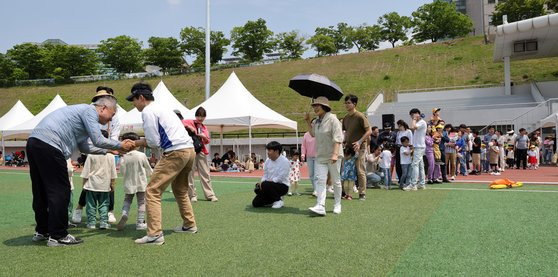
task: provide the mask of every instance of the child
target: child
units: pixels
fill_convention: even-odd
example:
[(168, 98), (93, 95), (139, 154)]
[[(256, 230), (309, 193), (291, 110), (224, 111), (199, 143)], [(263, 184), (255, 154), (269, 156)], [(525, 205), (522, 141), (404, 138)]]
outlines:
[(514, 147), (515, 146), (511, 145), (509, 147), (508, 145), (508, 150), (506, 155), (506, 159), (507, 167), (511, 169), (513, 169), (515, 164)]
[(486, 173), (488, 173), (489, 168), (487, 151), (486, 146), (483, 142), (481, 145), (481, 153), (480, 155), (481, 159), (482, 171)]
[[(92, 154), (88, 155), (87, 159), (84, 165), (81, 175), (83, 179), (83, 189), (86, 190), (86, 197), (87, 229), (96, 229), (96, 219), (97, 209), (99, 212), (100, 221), (99, 228), (102, 229), (106, 229), (110, 228), (108, 221), (109, 197), (110, 191), (114, 189), (114, 183), (117, 176), (115, 164), (115, 159), (113, 154), (108, 153), (104, 155), (96, 155)], [(106, 131), (102, 130), (103, 135), (108, 139), (108, 134)]]
[(356, 175), (356, 168), (355, 164), (357, 157), (353, 148), (351, 147), (346, 147), (344, 150), (344, 158), (342, 166), (343, 166), (341, 173), (341, 177), (342, 187), (345, 193), (344, 198), (348, 200), (352, 200), (352, 194), (354, 185), (357, 178)]
[[(147, 177), (151, 176), (152, 170), (148, 158), (143, 152), (137, 151), (137, 147), (124, 155), (121, 160), (120, 168), (123, 178), (123, 184), (125, 196), (122, 211), (122, 216), (117, 226), (117, 230), (123, 230), (129, 215), (130, 207), (135, 194), (137, 197), (138, 212), (137, 217), (136, 230), (144, 230), (148, 227), (145, 222), (145, 194), (147, 183)], [(136, 133), (130, 132), (122, 135), (122, 140), (129, 139), (135, 141), (140, 139)]]
[[(72, 216), (73, 204), (73, 192), (74, 188), (73, 181), (73, 176), (74, 168), (70, 158), (66, 160), (67, 164), (68, 175), (70, 184), (70, 199), (68, 207), (68, 216), (69, 220)], [(77, 227), (77, 225), (68, 220), (68, 226), (71, 227)]]
[(383, 145), (384, 147), (380, 156), (381, 158), (380, 164), (379, 164), (381, 171), (383, 174), (384, 187), (387, 191), (388, 190), (390, 189), (391, 181), (391, 174), (390, 170), (392, 155), (391, 148), (392, 148), (390, 144), (389, 143)]
[(490, 165), (492, 170), (491, 175), (500, 175), (499, 168), (498, 169), (499, 150), (499, 146), (497, 140), (498, 139), (492, 139), (489, 145), (490, 145), (489, 154), (489, 159)]
[(535, 145), (531, 145), (529, 151), (527, 151), (528, 159), (528, 165), (529, 169), (536, 170), (537, 168), (537, 154), (536, 147)]
[(249, 172), (247, 173), (252, 173), (255, 169), (255, 167), (251, 157), (247, 157), (245, 163), (245, 171)]
[(301, 195), (297, 191), (298, 187), (298, 183), (300, 179), (300, 168), (302, 163), (300, 162), (299, 157), (299, 153), (295, 151), (292, 155), (290, 163), (289, 180), (291, 185), (290, 186), (290, 191), (287, 196), (292, 196), (293, 194), (297, 195)]
[(412, 150), (410, 146), (409, 145), (409, 138), (405, 136), (404, 136), (400, 138), (402, 145), (400, 148), (400, 161), (402, 169), (402, 175), (399, 182), (399, 187), (402, 189), (408, 186), (410, 182), (412, 171), (411, 167), (412, 159), (412, 155), (411, 157)]

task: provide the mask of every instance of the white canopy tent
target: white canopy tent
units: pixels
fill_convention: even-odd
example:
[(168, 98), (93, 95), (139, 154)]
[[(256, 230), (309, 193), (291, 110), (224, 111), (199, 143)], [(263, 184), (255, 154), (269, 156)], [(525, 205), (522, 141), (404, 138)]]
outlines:
[(556, 132), (555, 137), (558, 138), (558, 113), (555, 113), (545, 118), (540, 121), (540, 126), (541, 128), (554, 127)]
[(33, 118), (33, 114), (28, 110), (19, 99), (14, 106), (3, 116), (0, 119), (0, 132), (14, 126), (18, 125)]
[(249, 92), (240, 81), (234, 71), (219, 89), (219, 90), (203, 103), (193, 108), (185, 118), (193, 118), (197, 108), (202, 107), (206, 110), (207, 114), (204, 124), (212, 131), (219, 131), (221, 134), (221, 143), (223, 131), (229, 131), (249, 129), (249, 150), (251, 154), (251, 146), (252, 128), (266, 128), (291, 129), (296, 131), (298, 140), (297, 122), (289, 119), (271, 109), (262, 103)]
[(142, 119), (141, 112), (138, 111), (137, 108), (133, 108), (133, 109), (123, 115), (120, 119), (120, 121), (121, 133), (130, 132), (134, 132), (139, 133), (143, 131), (142, 126), (143, 122)]
[(3, 136), (1, 137), (8, 139), (26, 139), (32, 131), (40, 122), (40, 121), (50, 113), (58, 109), (67, 105), (62, 99), (59, 95), (56, 95), (52, 101), (42, 111), (32, 118), (22, 123), (2, 131)]

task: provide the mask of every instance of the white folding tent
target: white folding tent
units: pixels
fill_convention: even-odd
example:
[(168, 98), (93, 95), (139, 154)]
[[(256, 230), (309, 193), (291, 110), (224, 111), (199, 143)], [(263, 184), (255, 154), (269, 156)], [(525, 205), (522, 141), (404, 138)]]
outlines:
[(2, 131), (3, 135), (3, 138), (10, 139), (27, 139), (29, 135), (35, 127), (39, 124), (42, 119), (52, 112), (62, 107), (68, 106), (66, 104), (59, 95), (56, 95), (52, 101), (42, 111), (32, 118), (22, 123)]
[(20, 124), (33, 118), (33, 114), (28, 110), (19, 99), (14, 106), (3, 116), (0, 119), (0, 130), (2, 138), (2, 153), (5, 153), (5, 145), (4, 140), (3, 131), (9, 128)]
[(219, 131), (221, 134), (221, 149), (222, 147), (222, 132), (227, 131), (249, 129), (249, 150), (251, 154), (251, 147), (252, 127), (263, 128), (292, 129), (296, 131), (298, 140), (297, 122), (289, 119), (271, 109), (262, 103), (247, 90), (234, 72), (233, 72), (219, 90), (203, 103), (195, 107), (187, 114), (186, 118), (194, 118), (194, 114), (198, 107), (202, 107), (206, 110), (207, 114), (204, 124), (212, 131)]
[(120, 123), (121, 133), (132, 132), (140, 133), (143, 129), (142, 128), (143, 123), (141, 113), (135, 108), (133, 108), (133, 109), (124, 114), (120, 119)]
[(555, 127), (556, 134), (555, 135), (557, 139), (558, 137), (558, 113), (555, 113), (545, 118), (540, 121), (540, 127), (543, 128), (551, 127)]

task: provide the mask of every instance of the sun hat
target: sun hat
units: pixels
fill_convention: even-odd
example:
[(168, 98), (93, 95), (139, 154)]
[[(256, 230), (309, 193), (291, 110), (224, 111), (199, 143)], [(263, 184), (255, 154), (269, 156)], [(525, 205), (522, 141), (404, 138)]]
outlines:
[(433, 115), (434, 114), (438, 112), (441, 111), (441, 108), (433, 108), (432, 111)]
[(93, 98), (92, 98), (91, 102), (96, 102), (98, 99), (99, 98), (103, 96), (109, 96), (115, 99), (116, 99), (116, 97), (105, 90), (100, 90), (100, 92), (99, 90)]
[(311, 106), (317, 105), (321, 105), (330, 109), (331, 109), (330, 104), (329, 106), (329, 101), (326, 97), (322, 96), (321, 96), (314, 99), (313, 100), (311, 104)]
[(509, 135), (510, 135), (514, 133), (514, 130), (511, 130), (506, 133)]

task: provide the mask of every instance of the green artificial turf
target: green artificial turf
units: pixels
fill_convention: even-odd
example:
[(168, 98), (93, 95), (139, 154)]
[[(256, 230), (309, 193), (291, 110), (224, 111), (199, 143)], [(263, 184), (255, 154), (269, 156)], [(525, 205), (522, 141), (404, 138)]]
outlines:
[[(50, 248), (43, 243), (31, 243), (34, 226), (29, 176), (26, 172), (12, 171), (0, 171), (0, 254), (0, 276), (16, 276), (73, 274), (80, 275), (118, 275), (259, 276), (321, 276), (338, 275), (359, 276), (410, 275), (414, 276), (437, 275), (557, 275), (556, 201), (558, 197), (556, 186), (527, 186), (520, 191), (488, 191), (486, 185), (476, 184), (437, 185), (426, 190), (415, 192), (368, 190), (367, 201), (344, 201), (341, 215), (331, 214), (333, 199), (327, 198), (326, 209), (329, 213), (325, 218), (309, 216), (307, 208), (315, 204), (315, 199), (308, 195), (285, 197), (285, 207), (278, 210), (267, 208), (255, 209), (250, 206), (255, 179), (214, 177), (213, 185), (220, 201), (216, 203), (203, 201), (193, 204), (199, 230), (198, 234), (177, 234), (169, 231), (181, 222), (172, 193), (168, 192), (163, 195), (163, 223), (166, 243), (162, 246), (137, 246), (132, 240), (145, 234), (135, 230), (135, 203), (126, 229), (120, 232), (115, 230), (87, 230), (82, 226), (69, 231), (86, 242), (79, 246)], [(117, 182), (115, 213), (119, 218), (123, 195), (120, 178)], [(80, 189), (76, 188), (73, 199), (76, 203)], [(81, 184), (80, 178), (75, 174), (74, 183)], [(302, 187), (309, 191), (307, 180)]]

